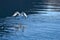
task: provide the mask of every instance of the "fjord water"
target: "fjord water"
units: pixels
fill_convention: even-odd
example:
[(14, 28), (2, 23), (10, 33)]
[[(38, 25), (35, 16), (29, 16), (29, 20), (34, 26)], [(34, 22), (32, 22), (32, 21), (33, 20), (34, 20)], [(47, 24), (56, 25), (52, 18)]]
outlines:
[[(1, 19), (0, 19), (0, 40), (60, 40), (60, 13), (59, 10), (60, 10), (60, 6), (54, 4), (59, 4), (57, 1), (49, 1), (49, 2), (47, 2), (47, 3), (45, 2), (45, 3), (40, 3), (40, 2), (33, 2), (34, 6), (33, 9), (28, 10), (32, 12), (36, 12), (36, 14), (33, 13), (33, 14), (27, 15), (29, 17), (25, 18), (24, 16), (16, 16), (16, 17), (10, 16), (10, 17), (9, 16)], [(21, 25), (21, 27), (23, 27), (24, 26), (24, 29), (22, 30), (22, 28), (19, 27)], [(36, 5), (36, 4), (38, 4)], [(49, 3), (50, 2), (50, 3)], [(31, 5), (30, 6), (31, 6)]]
[[(0, 25), (5, 24), (4, 25), (3, 28), (0, 26), (0, 40), (60, 40), (60, 35), (59, 37), (60, 33), (60, 12), (46, 12), (48, 13), (44, 12), (45, 13), (47, 14), (32, 14), (27, 16), (29, 17), (25, 18), (23, 16), (11, 17), (7, 17), (3, 20), (5, 21), (3, 23), (1, 19)], [(15, 27), (16, 25), (21, 25), (25, 27), (24, 29), (24, 33), (21, 28), (17, 27)], [(52, 13), (52, 14), (51, 15), (51, 13)], [(14, 25), (15, 25), (15, 26), (14, 26)]]

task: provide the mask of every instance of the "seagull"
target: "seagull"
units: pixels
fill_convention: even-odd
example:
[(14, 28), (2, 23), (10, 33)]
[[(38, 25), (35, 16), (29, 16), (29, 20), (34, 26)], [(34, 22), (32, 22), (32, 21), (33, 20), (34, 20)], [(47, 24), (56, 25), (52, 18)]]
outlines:
[(15, 16), (14, 17), (18, 15), (20, 16), (21, 15), (18, 11), (16, 12), (11, 16)]
[(27, 19), (27, 14), (25, 12), (21, 12), (21, 15), (26, 17)]
[(15, 12), (12, 16), (14, 17), (18, 15), (19, 16), (23, 16), (27, 18), (27, 14), (25, 12), (21, 12), (21, 13), (17, 11), (18, 12)]

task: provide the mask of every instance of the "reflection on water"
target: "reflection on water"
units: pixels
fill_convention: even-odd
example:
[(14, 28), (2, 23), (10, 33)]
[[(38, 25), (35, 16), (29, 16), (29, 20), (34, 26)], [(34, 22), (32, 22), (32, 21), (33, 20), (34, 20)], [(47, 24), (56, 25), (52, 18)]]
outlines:
[[(53, 12), (58, 11), (56, 12), (60, 11), (60, 3), (56, 2), (57, 1), (51, 2), (53, 1), (49, 1), (45, 2), (44, 3), (42, 2), (32, 2), (33, 6), (34, 7), (30, 10), (34, 12), (43, 11), (52, 11)], [(60, 1), (59, 0), (59, 2), (60, 2)]]

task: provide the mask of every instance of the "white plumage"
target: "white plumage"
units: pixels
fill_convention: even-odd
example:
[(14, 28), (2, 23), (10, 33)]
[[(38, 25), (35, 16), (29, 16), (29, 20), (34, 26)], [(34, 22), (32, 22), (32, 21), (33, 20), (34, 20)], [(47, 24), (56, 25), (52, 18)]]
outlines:
[(15, 16), (14, 17), (18, 15), (19, 16), (23, 16), (27, 18), (27, 14), (24, 12), (19, 13), (18, 11), (16, 12), (11, 16)]

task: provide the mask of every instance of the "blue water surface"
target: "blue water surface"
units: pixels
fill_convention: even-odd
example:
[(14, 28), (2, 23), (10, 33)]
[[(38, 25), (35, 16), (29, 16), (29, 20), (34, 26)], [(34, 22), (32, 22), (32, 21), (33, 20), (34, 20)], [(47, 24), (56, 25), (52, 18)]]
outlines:
[[(46, 14), (40, 14), (40, 11), (39, 14), (32, 14), (27, 16), (29, 17), (25, 18), (23, 16), (11, 17), (7, 17), (3, 19), (0, 19), (1, 20), (0, 24), (1, 29), (0, 30), (0, 40), (60, 40), (60, 12), (45, 12)], [(22, 28), (16, 27), (14, 26), (19, 25), (24, 26), (24, 30), (20, 29)], [(3, 27), (1, 25), (5, 25)], [(44, 12), (43, 12), (43, 13), (44, 13)]]

